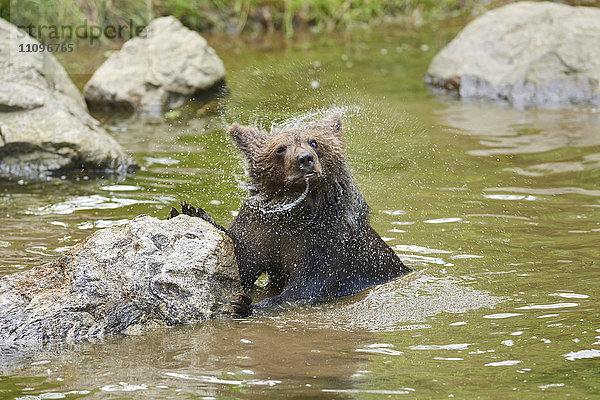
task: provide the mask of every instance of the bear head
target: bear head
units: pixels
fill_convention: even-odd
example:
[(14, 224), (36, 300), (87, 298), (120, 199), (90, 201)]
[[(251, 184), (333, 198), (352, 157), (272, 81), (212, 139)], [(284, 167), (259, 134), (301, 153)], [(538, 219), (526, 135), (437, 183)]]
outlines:
[(265, 196), (276, 196), (303, 192), (310, 181), (310, 191), (324, 191), (339, 178), (347, 175), (347, 167), (344, 155), (344, 142), (342, 132), (342, 122), (339, 114), (333, 114), (327, 118), (307, 125), (268, 133), (257, 128), (234, 124), (229, 128), (229, 132), (236, 146), (243, 154), (248, 162), (248, 176), (253, 189)]

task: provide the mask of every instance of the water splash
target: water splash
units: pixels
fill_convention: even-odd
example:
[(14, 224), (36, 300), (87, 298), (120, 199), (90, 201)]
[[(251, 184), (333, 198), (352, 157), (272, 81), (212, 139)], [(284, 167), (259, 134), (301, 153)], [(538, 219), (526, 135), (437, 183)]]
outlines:
[(346, 331), (364, 329), (373, 332), (392, 332), (402, 330), (428, 329), (431, 325), (420, 323), (428, 321), (429, 317), (444, 313), (463, 313), (481, 308), (493, 307), (506, 299), (465, 285), (461, 279), (448, 276), (437, 276), (421, 271), (373, 288), (366, 292), (307, 309), (303, 308), (294, 308), (287, 311), (285, 321), (276, 316), (277, 323), (289, 325), (300, 324), (305, 329), (332, 329)]
[(297, 199), (290, 203), (283, 203), (279, 202), (273, 203), (262, 202), (259, 204), (259, 208), (264, 214), (275, 213), (280, 213), (289, 211), (298, 206), (305, 200), (310, 190), (310, 183), (308, 178), (305, 178), (306, 187), (304, 191)]

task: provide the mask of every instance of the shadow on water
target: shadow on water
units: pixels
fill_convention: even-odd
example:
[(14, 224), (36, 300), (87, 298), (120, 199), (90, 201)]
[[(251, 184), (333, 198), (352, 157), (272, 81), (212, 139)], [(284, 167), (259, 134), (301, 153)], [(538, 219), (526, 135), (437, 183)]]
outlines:
[(400, 337), (381, 338), (375, 332), (401, 332), (421, 336), (418, 332), (431, 328), (428, 318), (444, 313), (461, 313), (496, 304), (500, 299), (484, 292), (461, 286), (460, 280), (430, 276), (425, 271), (411, 275), (406, 281), (391, 282), (366, 293), (312, 308), (290, 307), (284, 311), (244, 321), (223, 320), (166, 330), (159, 330), (135, 337), (109, 338), (102, 342), (75, 344), (48, 344), (38, 348), (4, 345), (0, 365), (0, 385), (22, 387), (22, 392), (12, 389), (14, 394), (39, 393), (47, 391), (70, 398), (92, 394), (101, 397), (110, 395), (155, 398), (186, 395), (245, 397), (259, 394), (263, 398), (277, 397), (282, 389), (287, 395), (308, 398), (331, 398), (333, 392), (336, 398), (352, 398), (355, 393), (406, 394), (414, 392), (415, 388), (386, 385), (378, 389), (361, 388), (361, 382), (368, 383), (373, 373), (371, 355), (389, 358), (401, 358), (408, 343)]
[[(600, 112), (595, 109), (564, 109), (558, 110), (536, 109), (520, 110), (504, 107), (500, 104), (492, 105), (480, 103), (453, 102), (437, 113), (441, 119), (460, 134), (469, 135), (479, 139), (479, 144), (485, 148), (470, 150), (470, 154), (480, 156), (536, 154), (538, 159), (557, 159), (569, 149), (600, 147), (600, 136), (597, 132), (600, 126)], [(518, 170), (518, 173), (527, 176), (541, 176), (549, 174), (584, 171), (598, 169), (598, 154), (583, 154), (580, 159), (569, 162), (548, 163), (533, 165), (527, 170)]]

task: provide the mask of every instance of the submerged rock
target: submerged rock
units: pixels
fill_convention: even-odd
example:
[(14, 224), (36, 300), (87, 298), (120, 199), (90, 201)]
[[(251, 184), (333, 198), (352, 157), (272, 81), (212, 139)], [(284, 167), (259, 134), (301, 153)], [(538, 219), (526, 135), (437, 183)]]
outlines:
[(531, 105), (548, 106), (559, 106), (573, 104), (588, 104), (600, 106), (600, 9), (589, 7), (576, 7), (546, 2), (519, 2), (490, 11), (468, 24), (459, 35), (434, 58), (430, 65), (426, 79), (427, 84), (458, 92), (462, 98), (480, 97), (505, 100), (519, 108)]
[(86, 100), (91, 107), (106, 106), (136, 110), (152, 114), (161, 112), (163, 108), (176, 108), (187, 98), (199, 95), (225, 79), (225, 67), (216, 53), (199, 34), (186, 28), (175, 17), (169, 16), (156, 19), (146, 28), (143, 37), (136, 37), (126, 42), (120, 51), (112, 54), (95, 73), (85, 87), (84, 91)]
[(143, 215), (122, 226), (97, 231), (57, 260), (21, 273), (12, 274), (0, 279), (0, 340), (7, 342), (42, 342), (61, 339), (74, 340), (92, 339), (115, 333), (132, 334), (153, 327), (165, 327), (198, 322), (224, 314), (230, 300), (241, 288), (231, 238), (202, 219), (182, 215), (166, 221)]
[(118, 143), (100, 127), (98, 122), (88, 114), (84, 99), (54, 56), (47, 52), (19, 52), (19, 44), (37, 46), (38, 42), (5, 20), (0, 19), (0, 177), (34, 179), (43, 174), (54, 174), (74, 170), (123, 172), (137, 168)]

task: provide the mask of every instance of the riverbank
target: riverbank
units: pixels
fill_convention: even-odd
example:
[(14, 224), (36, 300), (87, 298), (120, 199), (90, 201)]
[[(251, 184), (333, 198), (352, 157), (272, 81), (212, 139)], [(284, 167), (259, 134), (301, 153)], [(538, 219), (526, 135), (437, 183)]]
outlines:
[(395, 22), (418, 26), (431, 21), (458, 16), (478, 15), (487, 10), (511, 2), (504, 0), (447, 0), (439, 2), (428, 0), (424, 1), (404, 0), (244, 0), (229, 1), (215, 0), (186, 0), (116, 1), (109, 2), (97, 1), (61, 0), (49, 2), (39, 0), (19, 1), (0, 0), (0, 16), (19, 26), (80, 26), (84, 20), (88, 31), (93, 28), (145, 26), (154, 18), (172, 14), (190, 28), (201, 32), (254, 33), (284, 32), (289, 37), (298, 31), (330, 32), (360, 26), (367, 27), (386, 22)]

